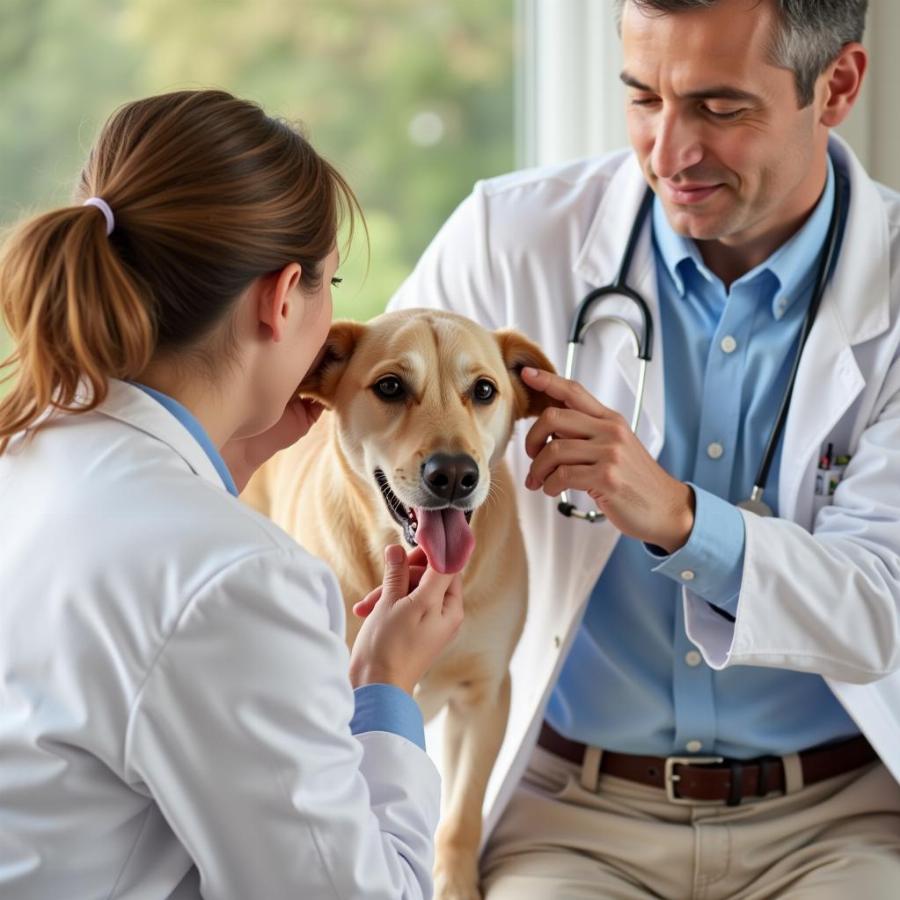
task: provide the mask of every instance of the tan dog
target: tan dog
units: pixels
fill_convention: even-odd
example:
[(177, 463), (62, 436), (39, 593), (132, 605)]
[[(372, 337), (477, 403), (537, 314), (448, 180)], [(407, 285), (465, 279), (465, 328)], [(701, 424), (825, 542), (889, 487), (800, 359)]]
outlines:
[(513, 331), (490, 332), (466, 318), (444, 312), (415, 310), (385, 314), (366, 324), (335, 322), (319, 360), (299, 391), (320, 401), (329, 409), (303, 440), (270, 460), (251, 481), (243, 497), (331, 565), (340, 582), (347, 610), (347, 641), (351, 646), (361, 624), (350, 608), (382, 580), (384, 546), (402, 538), (408, 546), (421, 545), (435, 569), (463, 572), (465, 620), (459, 633), (417, 686), (415, 695), (427, 721), (446, 705), (442, 816), (436, 846), (436, 896), (443, 900), (479, 897), (477, 867), (485, 789), (506, 728), (510, 693), (509, 662), (526, 618), (527, 570), (510, 475), (502, 458), (516, 419), (536, 415), (549, 401), (528, 390), (518, 375), (524, 365), (553, 369), (543, 353), (524, 337)]

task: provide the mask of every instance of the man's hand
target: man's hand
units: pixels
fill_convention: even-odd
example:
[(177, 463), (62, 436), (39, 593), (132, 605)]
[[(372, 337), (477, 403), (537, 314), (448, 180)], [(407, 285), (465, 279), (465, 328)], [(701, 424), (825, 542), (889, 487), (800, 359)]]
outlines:
[(524, 485), (531, 490), (541, 489), (550, 496), (556, 497), (564, 490), (580, 490), (587, 493), (613, 525), (626, 535), (660, 547), (670, 554), (685, 544), (692, 530), (694, 517), (694, 496), (690, 487), (669, 475), (649, 454), (620, 414), (603, 406), (579, 383), (542, 370), (523, 368), (522, 376), (528, 387), (542, 392), (564, 405), (545, 408), (526, 436), (525, 450), (533, 461)]
[(229, 441), (221, 449), (221, 454), (232, 475), (239, 493), (243, 490), (253, 473), (267, 460), (278, 451), (291, 445), (305, 435), (319, 417), (324, 408), (313, 400), (294, 397), (288, 404), (280, 420), (273, 426), (267, 430), (251, 437)]

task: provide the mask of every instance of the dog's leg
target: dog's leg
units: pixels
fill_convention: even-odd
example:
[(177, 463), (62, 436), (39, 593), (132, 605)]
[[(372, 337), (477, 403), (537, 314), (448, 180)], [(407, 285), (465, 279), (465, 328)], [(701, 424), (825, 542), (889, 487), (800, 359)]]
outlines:
[(502, 742), (508, 718), (510, 697), (510, 679), (508, 671), (500, 682), (474, 682), (465, 686), (452, 698), (447, 711), (444, 764), (445, 777), (443, 814), (436, 838), (435, 900), (481, 900), (477, 865), (482, 826), (482, 809), (487, 783)]

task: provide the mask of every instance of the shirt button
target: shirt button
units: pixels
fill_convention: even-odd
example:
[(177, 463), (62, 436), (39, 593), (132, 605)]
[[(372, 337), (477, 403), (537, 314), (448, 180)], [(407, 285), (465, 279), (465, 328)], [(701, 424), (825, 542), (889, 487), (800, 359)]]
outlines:
[(695, 650), (691, 650), (685, 654), (685, 663), (691, 667), (696, 667), (701, 663), (702, 659), (701, 653)]
[(724, 353), (728, 354), (732, 353), (737, 347), (737, 343), (734, 337), (730, 335), (726, 335), (721, 341), (719, 346)]
[(694, 571), (690, 570), (685, 570), (680, 573), (680, 578), (684, 581), (692, 581), (695, 577)]
[(718, 442), (711, 442), (707, 447), (707, 454), (711, 459), (716, 460), (722, 457), (724, 450), (723, 446)]
[(699, 740), (689, 740), (685, 745), (686, 750), (691, 753), (695, 753), (701, 751), (704, 744)]

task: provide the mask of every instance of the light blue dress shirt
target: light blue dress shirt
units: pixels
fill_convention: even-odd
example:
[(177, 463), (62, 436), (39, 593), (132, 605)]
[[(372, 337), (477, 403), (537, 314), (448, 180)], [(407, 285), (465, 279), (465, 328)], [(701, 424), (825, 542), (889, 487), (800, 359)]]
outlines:
[[(424, 724), (420, 709), (411, 696), (397, 686), (377, 683), (363, 686), (354, 690), (355, 710), (350, 726), (353, 734), (375, 731), (382, 731), (397, 734), (425, 749)], [(228, 491), (235, 497), (239, 494), (226, 463), (199, 421), (185, 406), (170, 396), (140, 383), (132, 382), (134, 386), (142, 390), (166, 408), (190, 433), (205, 451)]]
[[(653, 205), (652, 222), (666, 379), (665, 444), (658, 461), (671, 475), (693, 485), (696, 499), (695, 523), (687, 544), (671, 556), (660, 556), (638, 541), (622, 536), (597, 583), (545, 714), (552, 727), (571, 739), (622, 752), (653, 755), (712, 754), (744, 759), (765, 754), (784, 754), (859, 733), (856, 727), (820, 676), (770, 668), (732, 667), (715, 673), (686, 636), (681, 595), (682, 572), (692, 571), (691, 591), (733, 614), (736, 610), (744, 556), (744, 525), (735, 504), (749, 495), (787, 383), (834, 204), (836, 180), (830, 159), (825, 191), (804, 226), (771, 256), (727, 288), (705, 265), (694, 241), (674, 233), (658, 200)], [(763, 497), (776, 514), (781, 447), (779, 442)]]

